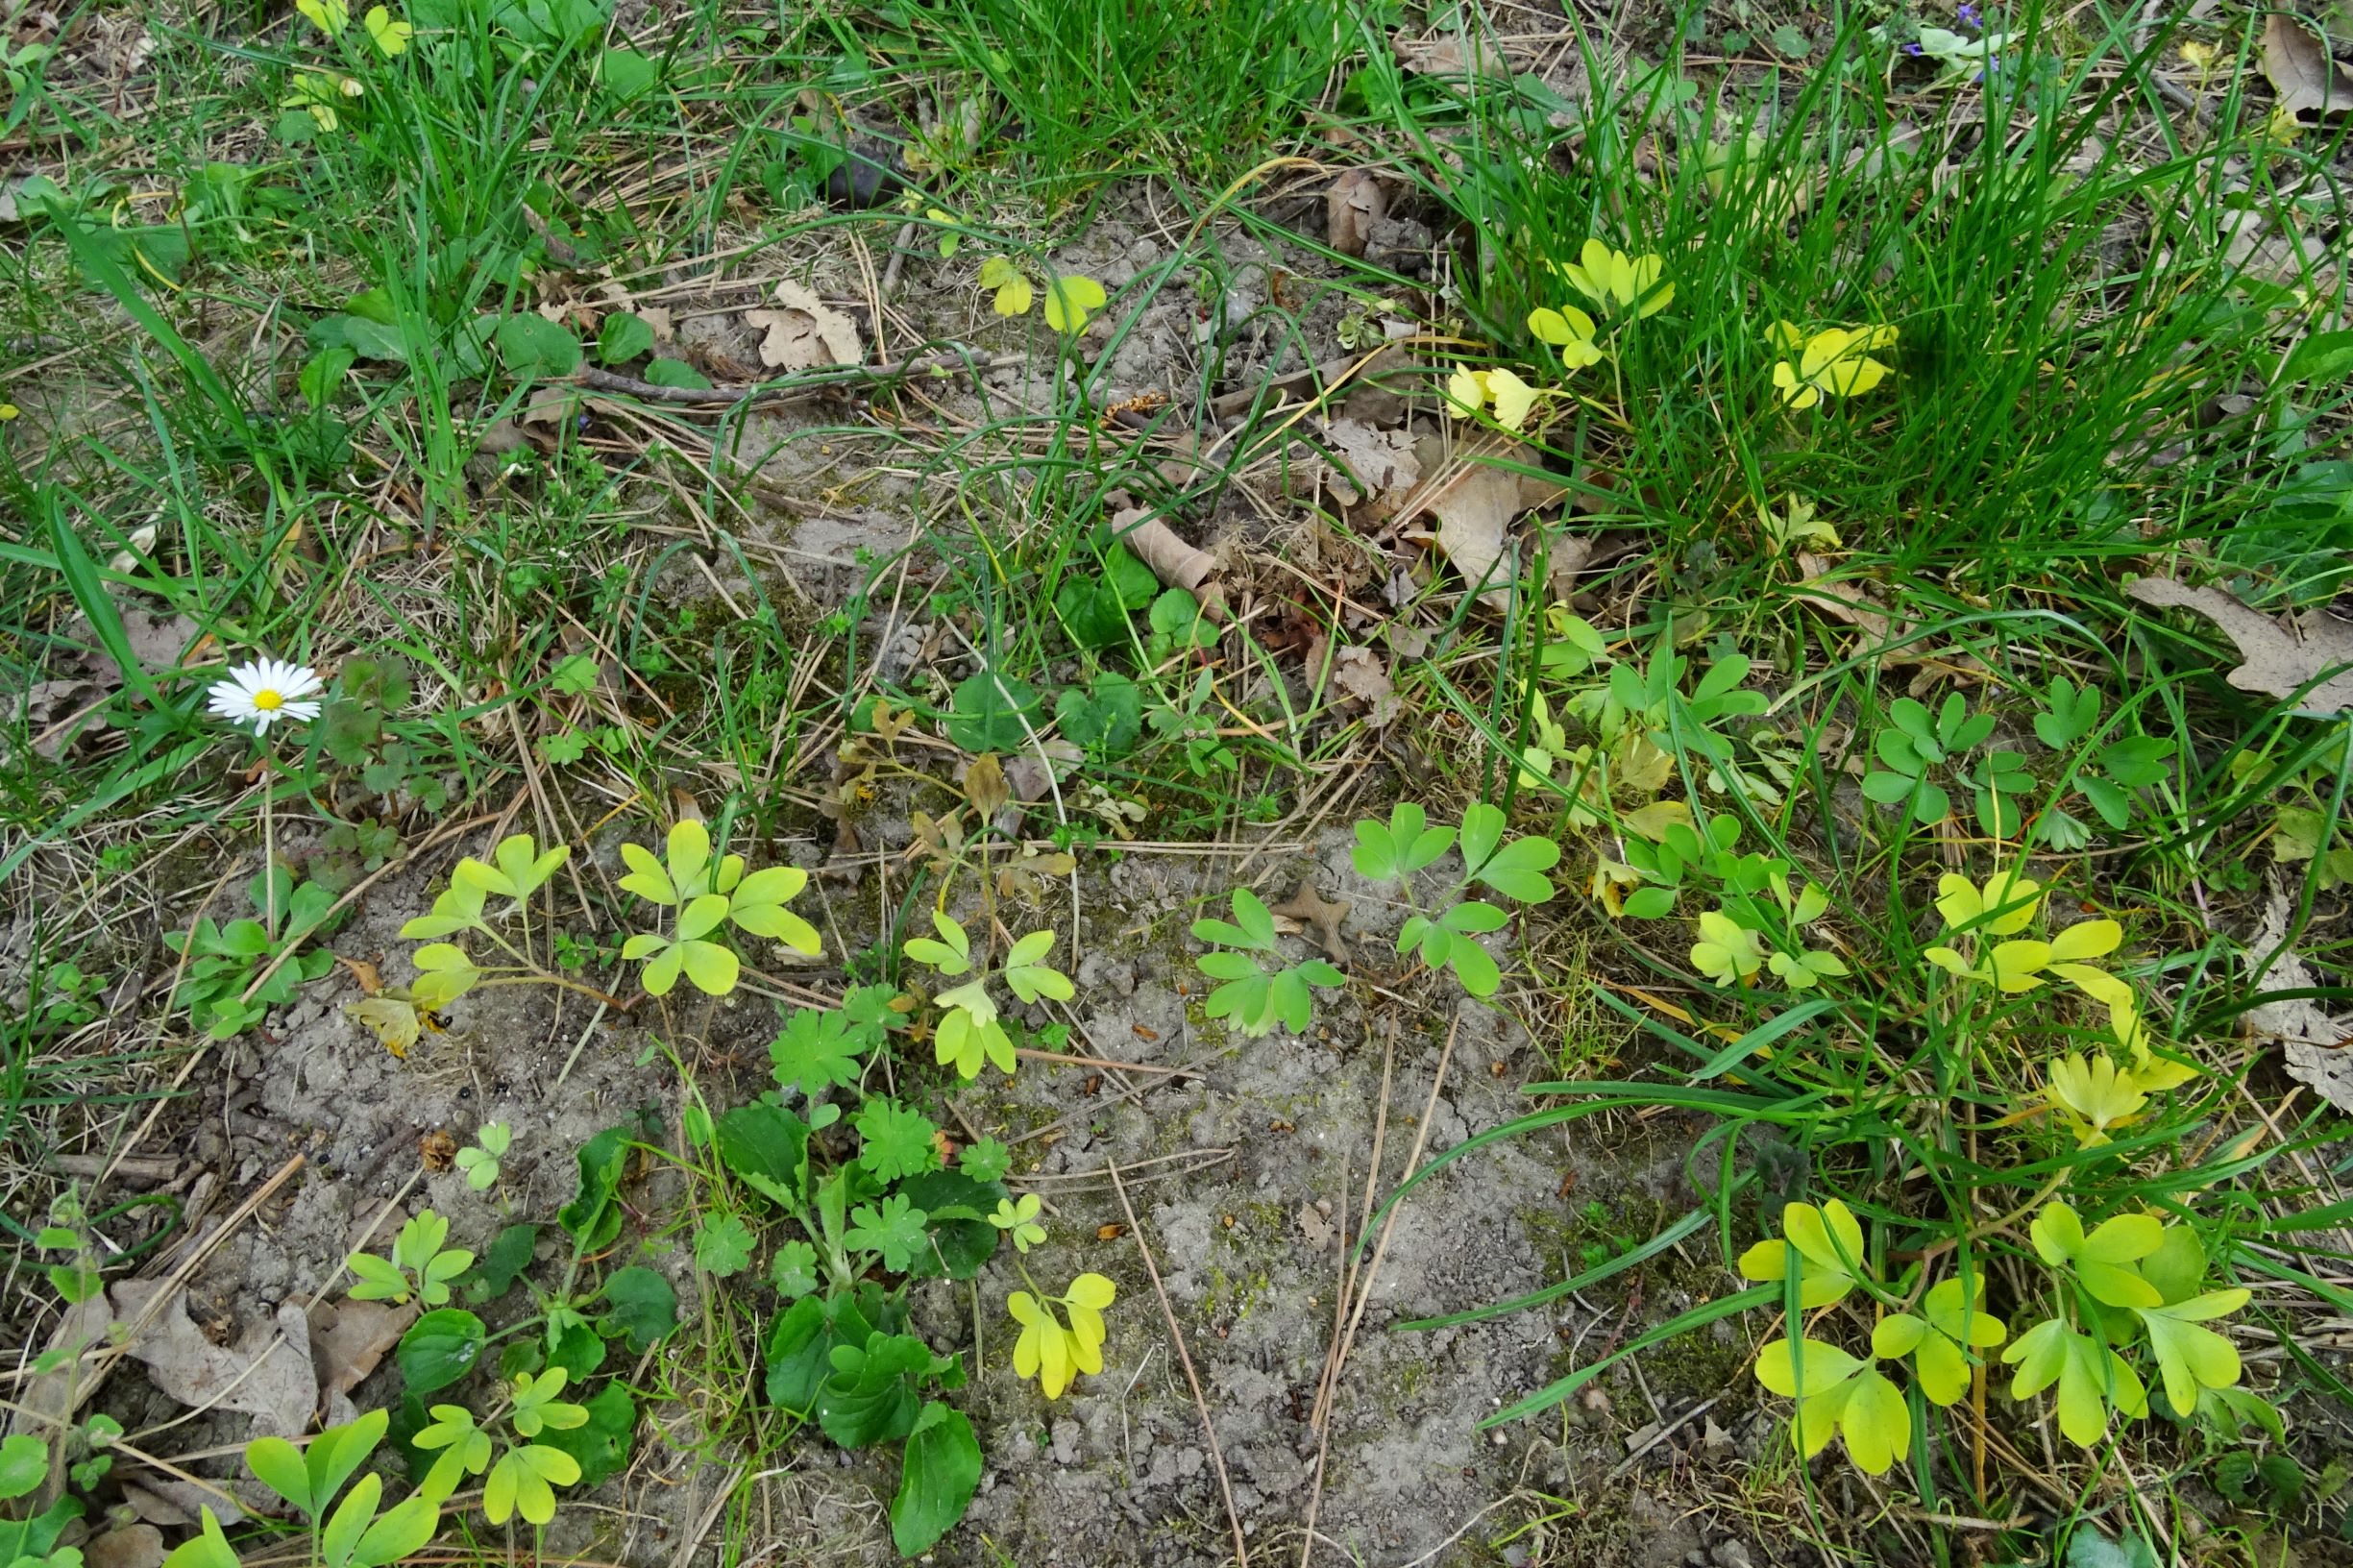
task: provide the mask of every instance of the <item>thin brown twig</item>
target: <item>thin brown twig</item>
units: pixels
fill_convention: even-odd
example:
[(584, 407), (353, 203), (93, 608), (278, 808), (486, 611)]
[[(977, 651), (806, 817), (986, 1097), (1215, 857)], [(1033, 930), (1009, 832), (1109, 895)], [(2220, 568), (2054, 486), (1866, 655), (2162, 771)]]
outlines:
[[(1366, 1307), (1369, 1303), (1400, 1210), (1392, 1204), (1382, 1226), (1373, 1253), (1365, 1267), (1351, 1311), (1347, 1330), (1340, 1342), (1329, 1375), (1326, 1397), (1327, 1412)], [(1447, 1074), (1459, 1027), (1458, 1017), (1452, 1024), (1436, 1068), (1428, 1100), (1399, 1183), (1409, 1181), (1418, 1167)]]
[(1108, 1167), (1125, 1217), (1157, 1295), (1200, 1417), (1206, 1444), (1218, 1480), (1233, 1536), (1237, 1568), (1248, 1568), (1246, 1541), (1207, 1403), (1174, 1311), (1130, 1201), (1116, 1163)]
[(704, 387), (679, 387), (659, 385), (592, 366), (582, 366), (574, 376), (576, 383), (592, 389), (625, 394), (650, 402), (713, 406), (722, 406), (760, 401), (804, 398), (869, 383), (964, 370), (983, 372), (1027, 362), (1029, 355), (1016, 352), (986, 355), (963, 353), (945, 353), (915, 356), (870, 366), (841, 366), (793, 375), (755, 384)]

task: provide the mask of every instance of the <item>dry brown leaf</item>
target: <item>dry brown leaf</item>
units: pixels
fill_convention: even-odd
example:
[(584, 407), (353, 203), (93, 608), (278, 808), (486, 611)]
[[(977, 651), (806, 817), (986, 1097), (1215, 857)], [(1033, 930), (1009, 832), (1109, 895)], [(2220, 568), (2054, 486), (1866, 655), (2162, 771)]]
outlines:
[(1342, 964), (1350, 963), (1351, 956), (1341, 934), (1342, 925), (1353, 907), (1351, 901), (1326, 900), (1315, 888), (1311, 879), (1303, 879), (1295, 893), (1286, 902), (1271, 906), (1270, 913), (1299, 920), (1324, 949)]
[(1856, 627), (1875, 645), (1886, 644), (1895, 624), (1882, 601), (1868, 588), (1851, 579), (1830, 580), (1834, 568), (1826, 557), (1802, 551), (1796, 559), (1802, 576), (1793, 591), (1796, 596), (1832, 618)]
[[(1566, 488), (1554, 481), (1525, 476), (1464, 453), (1455, 473), (1419, 503), (1410, 516), (1426, 513), (1437, 519), (1436, 530), (1409, 536), (1434, 541), (1467, 586), (1485, 585), (1480, 597), (1488, 607), (1500, 609), (1508, 604), (1508, 588), (1495, 585), (1509, 576), (1498, 567), (1505, 559), (1509, 526), (1521, 515), (1557, 500)], [(1541, 466), (1537, 453), (1522, 444), (1512, 443), (1503, 449), (1480, 454), (1515, 462), (1532, 469)]]
[(2186, 608), (2215, 623), (2236, 646), (2243, 662), (2226, 676), (2230, 684), (2240, 690), (2297, 700), (2299, 711), (2324, 716), (2353, 710), (2353, 625), (2324, 611), (2310, 612), (2297, 623), (2285, 625), (2215, 587), (2191, 587), (2169, 576), (2137, 578), (2125, 587), (2126, 595), (2147, 605)]
[(1334, 682), (1344, 694), (1363, 703), (1365, 721), (1371, 728), (1383, 728), (1395, 718), (1400, 706), (1385, 662), (1372, 648), (1362, 646), (1342, 646), (1334, 665)]
[(420, 1313), (420, 1306), (413, 1301), (404, 1307), (349, 1297), (340, 1304), (315, 1303), (310, 1309), (312, 1367), (322, 1388), (330, 1394), (348, 1393), (372, 1373)]
[[(2353, 1115), (2353, 1024), (2330, 1017), (2306, 996), (2258, 1004), (2244, 1015), (2249, 1028), (2281, 1041), (2286, 1070), (2341, 1110)], [(2275, 887), (2271, 892), (2261, 926), (2249, 941), (2243, 960), (2250, 974), (2270, 959), (2262, 985), (2272, 992), (2315, 989), (2319, 982), (2292, 950), (2273, 957), (2284, 941), (2294, 900)]]
[(746, 311), (743, 319), (748, 327), (766, 331), (759, 353), (763, 363), (773, 370), (800, 371), (861, 363), (864, 354), (855, 325), (847, 317), (824, 305), (810, 289), (787, 280), (778, 283), (774, 295), (779, 308)]
[[(318, 1382), (310, 1360), (307, 1322), (302, 1308), (283, 1304), (272, 1321), (253, 1325), (228, 1349), (213, 1345), (187, 1314), (184, 1288), (168, 1301), (127, 1353), (146, 1366), (149, 1380), (158, 1390), (183, 1406), (240, 1410), (257, 1417), (257, 1431), (291, 1437), (306, 1429), (319, 1401)], [(123, 1281), (110, 1290), (117, 1319), (135, 1321), (161, 1284), (154, 1281)]]
[(995, 755), (992, 753), (973, 759), (965, 770), (963, 784), (967, 798), (983, 821), (991, 819), (1013, 798), (1003, 769)]
[(377, 965), (370, 961), (348, 958), (336, 953), (334, 960), (348, 969), (364, 995), (373, 996), (380, 994), (385, 989)]
[(1180, 588), (1197, 595), (1211, 620), (1223, 619), (1222, 595), (1213, 601), (1212, 591), (1203, 589), (1217, 569), (1214, 556), (1184, 541), (1161, 519), (1142, 508), (1130, 508), (1115, 514), (1112, 529), (1137, 557), (1150, 567), (1164, 585)]
[(1343, 504), (1353, 506), (1369, 502), (1376, 520), (1394, 511), (1420, 478), (1421, 470), (1410, 433), (1403, 429), (1378, 429), (1351, 417), (1334, 420), (1324, 430), (1337, 462), (1324, 465), (1325, 473), (1334, 483)]
[(1369, 170), (1354, 168), (1341, 173), (1327, 192), (1327, 242), (1341, 254), (1353, 257), (1364, 257), (1374, 226), (1386, 214), (1386, 195)]
[(1511, 74), (1509, 64), (1499, 48), (1485, 38), (1466, 40), (1459, 34), (1411, 41), (1401, 37), (1393, 40), (1393, 49), (1401, 64), (1408, 70), (1426, 75), (1507, 77)]
[(2334, 60), (2312, 31), (2296, 18), (2275, 10), (2269, 16), (2260, 42), (2261, 68), (2277, 92), (2279, 111), (2310, 126), (2324, 117), (2353, 112), (2353, 73)]
[(82, 1547), (82, 1559), (86, 1568), (159, 1568), (166, 1556), (160, 1531), (153, 1524), (139, 1523), (117, 1529), (92, 1537)]

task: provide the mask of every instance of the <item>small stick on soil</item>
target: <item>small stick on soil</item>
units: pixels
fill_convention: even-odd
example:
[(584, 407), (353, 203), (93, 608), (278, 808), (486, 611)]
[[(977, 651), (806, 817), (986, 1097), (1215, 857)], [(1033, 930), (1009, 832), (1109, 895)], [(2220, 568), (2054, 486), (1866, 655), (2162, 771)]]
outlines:
[(1122, 1182), (1117, 1164), (1107, 1167), (1130, 1229), (1154, 1287), (1199, 1414), (1208, 1450), (1218, 1480), (1233, 1534), (1237, 1568), (1249, 1568), (1246, 1543), (1225, 1466), (1202, 1389), (1173, 1309)]
[[(1318, 1431), (1325, 1429), (1345, 1330), (1345, 1315), (1356, 1289), (1357, 1261), (1354, 1250), (1345, 1245), (1346, 1223), (1343, 1210), (1342, 1217), (1344, 1271), (1340, 1287), (1340, 1321), (1336, 1322), (1334, 1336), (1319, 1382), (1316, 1399), (1311, 1410), (1311, 1425)], [(1381, 1092), (1377, 1104), (1376, 1123), (1360, 1213), (1357, 1228), (1357, 1246), (1360, 1248), (1364, 1232), (1369, 1228), (1385, 1134), (1385, 1124), (1393, 1074), (1396, 1031), (1393, 1019), (1385, 1039), (1385, 1054)]]
[(1181, 1066), (1172, 1067), (1058, 1053), (1024, 1047), (1016, 1047), (1017, 1057), (1043, 1062), (1106, 1069), (1167, 1075), (1189, 1075), (1192, 1069)]
[(987, 355), (948, 353), (919, 356), (870, 366), (841, 366), (786, 377), (756, 384), (701, 388), (663, 386), (590, 366), (582, 366), (573, 378), (578, 384), (597, 390), (625, 394), (650, 402), (716, 407), (756, 401), (790, 400), (909, 377), (964, 370), (986, 371), (1024, 363), (1029, 356), (1018, 352)]
[[(1363, 1272), (1361, 1285), (1356, 1293), (1347, 1329), (1340, 1341), (1331, 1368), (1326, 1394), (1327, 1407), (1336, 1392), (1338, 1380), (1371, 1294), (1400, 1211), (1392, 1205), (1384, 1222), (1372, 1255)], [(1418, 1167), (1440, 1093), (1444, 1085), (1460, 1023), (1458, 1017), (1450, 1026), (1449, 1033), (1400, 1183), (1409, 1180)], [(1360, 1233), (1359, 1247), (1363, 1242)]]
[[(1341, 1198), (1338, 1213), (1339, 1264), (1337, 1274), (1332, 1349), (1336, 1350), (1344, 1326), (1347, 1304), (1348, 1252), (1348, 1221), (1345, 1202), (1349, 1185), (1348, 1156), (1344, 1148), (1338, 1188)], [(1304, 1518), (1305, 1535), (1299, 1568), (1308, 1568), (1316, 1537), (1315, 1526), (1318, 1516), (1330, 1438), (1329, 1421), (1317, 1423), (1318, 1439), (1316, 1458), (1309, 1504)], [(1328, 1351), (1324, 1373), (1319, 1382), (1316, 1405), (1320, 1409), (1332, 1361)]]

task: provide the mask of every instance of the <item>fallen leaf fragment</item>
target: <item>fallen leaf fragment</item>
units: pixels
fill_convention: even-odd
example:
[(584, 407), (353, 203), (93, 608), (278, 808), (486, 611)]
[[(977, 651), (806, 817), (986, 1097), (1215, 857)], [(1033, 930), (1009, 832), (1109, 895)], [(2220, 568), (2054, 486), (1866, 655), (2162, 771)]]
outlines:
[(372, 1373), (420, 1313), (420, 1305), (413, 1301), (404, 1306), (349, 1298), (338, 1304), (315, 1303), (309, 1310), (312, 1365), (319, 1384), (330, 1394), (348, 1393)]
[(1401, 706), (1385, 660), (1369, 646), (1345, 646), (1340, 649), (1334, 667), (1334, 681), (1342, 693), (1363, 704), (1366, 721), (1372, 728), (1383, 728), (1395, 718)]
[(1393, 512), (1420, 478), (1421, 470), (1410, 433), (1403, 429), (1379, 429), (1351, 417), (1334, 420), (1325, 430), (1336, 462), (1325, 465), (1325, 472), (1344, 505), (1369, 504), (1376, 519)]
[[(1498, 572), (1507, 552), (1508, 527), (1521, 515), (1557, 500), (1566, 489), (1555, 481), (1527, 476), (1465, 454), (1453, 474), (1414, 508), (1409, 517), (1426, 513), (1437, 519), (1436, 530), (1409, 536), (1434, 541), (1466, 584), (1480, 589), (1483, 603), (1499, 610), (1508, 604), (1508, 571)], [(1533, 450), (1515, 442), (1502, 450), (1483, 453), (1536, 469), (1541, 463)]]
[(1342, 964), (1349, 963), (1351, 956), (1341, 934), (1341, 926), (1353, 908), (1352, 902), (1324, 899), (1311, 879), (1303, 879), (1289, 900), (1271, 907), (1270, 913), (1298, 919), (1324, 949)]
[(1385, 193), (1369, 170), (1354, 167), (1337, 176), (1327, 194), (1327, 243), (1345, 256), (1364, 257), (1374, 226), (1386, 214)]
[(1182, 540), (1164, 521), (1140, 507), (1118, 511), (1113, 519), (1112, 530), (1139, 559), (1142, 560), (1165, 586), (1180, 588), (1195, 594), (1208, 608), (1211, 595), (1203, 590), (1217, 569), (1214, 556)]
[(81, 1550), (85, 1568), (159, 1568), (166, 1556), (160, 1531), (152, 1524), (139, 1523), (110, 1531), (90, 1538)]
[(865, 355), (855, 325), (846, 316), (824, 305), (810, 289), (787, 280), (776, 284), (775, 297), (779, 308), (746, 311), (745, 324), (766, 333), (759, 351), (763, 363), (773, 370), (797, 371), (859, 364)]
[(2268, 17), (2260, 43), (2261, 68), (2278, 95), (2278, 111), (2310, 126), (2324, 117), (2353, 112), (2353, 74), (2332, 58), (2319, 39), (2300, 20), (2275, 10)]
[[(127, 1353), (145, 1366), (150, 1383), (166, 1397), (190, 1408), (233, 1409), (257, 1416), (257, 1432), (295, 1437), (306, 1429), (319, 1401), (318, 1382), (310, 1360), (307, 1320), (302, 1308), (283, 1304), (271, 1321), (253, 1325), (228, 1349), (213, 1345), (189, 1316), (184, 1288), (167, 1301)], [(118, 1319), (135, 1322), (161, 1282), (123, 1280), (109, 1291)]]
[[(2353, 1023), (2331, 1017), (2306, 996), (2261, 1003), (2243, 1015), (2250, 1029), (2281, 1041), (2286, 1070), (2342, 1112), (2353, 1113)], [(2316, 989), (2320, 984), (2295, 952), (2279, 953), (2294, 900), (2275, 887), (2268, 900), (2263, 921), (2249, 941), (2243, 960), (2250, 974), (2269, 961), (2262, 984), (2267, 992)]]
[(2215, 623), (2236, 646), (2243, 662), (2225, 677), (2239, 690), (2296, 700), (2299, 711), (2325, 716), (2353, 711), (2353, 625), (2323, 611), (2310, 612), (2292, 625), (2254, 609), (2219, 588), (2188, 586), (2169, 576), (2139, 577), (2124, 588), (2127, 596), (2148, 605), (2188, 609)]
[(1420, 40), (1395, 39), (1392, 46), (1399, 61), (1406, 69), (1419, 74), (1444, 76), (1509, 76), (1510, 67), (1498, 46), (1483, 38), (1476, 37), (1467, 40), (1459, 34)]

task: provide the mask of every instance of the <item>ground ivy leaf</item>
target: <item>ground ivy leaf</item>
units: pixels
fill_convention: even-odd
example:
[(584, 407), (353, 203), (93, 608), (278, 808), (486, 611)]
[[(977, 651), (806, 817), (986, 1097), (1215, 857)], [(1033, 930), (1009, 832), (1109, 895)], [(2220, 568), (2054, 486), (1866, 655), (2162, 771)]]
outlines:
[(741, 1216), (730, 1214), (702, 1226), (697, 1231), (694, 1249), (698, 1267), (716, 1277), (726, 1278), (741, 1272), (748, 1265), (754, 1247), (754, 1237)]
[(937, 1125), (923, 1115), (885, 1097), (870, 1101), (851, 1118), (863, 1140), (858, 1161), (882, 1181), (890, 1181), (936, 1168), (940, 1159), (936, 1145)]
[(821, 1012), (797, 1008), (769, 1048), (776, 1083), (812, 1095), (827, 1088), (854, 1084), (861, 1075), (860, 1056), (869, 1043), (852, 1034), (849, 1020), (840, 1011)]

